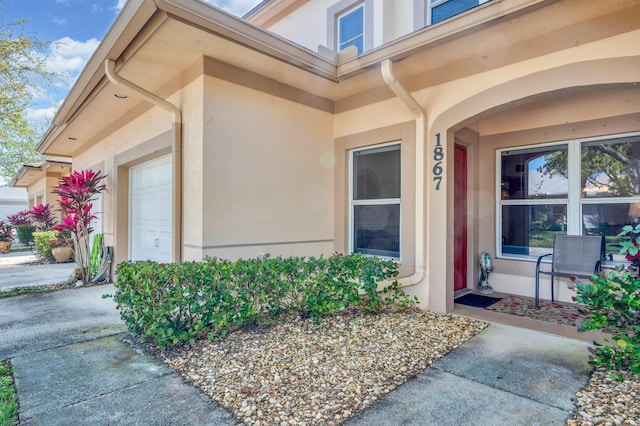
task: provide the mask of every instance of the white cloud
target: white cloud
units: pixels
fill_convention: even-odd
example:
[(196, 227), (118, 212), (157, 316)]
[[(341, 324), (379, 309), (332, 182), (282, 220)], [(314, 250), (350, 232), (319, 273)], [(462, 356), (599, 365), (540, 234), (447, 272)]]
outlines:
[(26, 112), (25, 117), (27, 120), (35, 124), (42, 124), (51, 122), (59, 106), (57, 103), (49, 107), (43, 108), (38, 108), (30, 109)]
[(69, 4), (69, 0), (55, 0), (56, 4), (62, 4), (68, 6)]
[(248, 12), (260, 2), (260, 0), (203, 0), (206, 2), (217, 7), (237, 16), (242, 16)]
[(112, 8), (118, 13), (121, 11), (125, 4), (126, 4), (127, 0), (117, 0), (117, 4)]
[(82, 70), (82, 69), (98, 46), (100, 41), (94, 38), (88, 40), (84, 42), (72, 39), (69, 37), (64, 37), (51, 44), (51, 54), (49, 60), (49, 66), (52, 71), (58, 73), (68, 73), (75, 74)]
[(66, 25), (67, 22), (66, 19), (62, 18), (53, 17), (52, 22), (58, 25)]

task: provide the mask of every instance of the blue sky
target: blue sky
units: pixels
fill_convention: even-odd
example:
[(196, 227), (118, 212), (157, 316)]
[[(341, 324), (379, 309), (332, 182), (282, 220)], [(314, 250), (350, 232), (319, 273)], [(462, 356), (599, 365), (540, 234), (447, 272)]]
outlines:
[[(125, 4), (127, 0), (0, 0), (0, 20), (4, 25), (23, 19), (29, 20), (24, 26), (27, 32), (48, 43), (49, 49), (49, 68), (61, 76), (47, 84), (39, 84), (35, 95), (33, 104), (27, 115), (28, 119), (41, 128), (47, 127), (58, 107), (67, 94), (73, 83)], [(257, 4), (260, 0), (202, 0), (236, 15), (241, 16)]]

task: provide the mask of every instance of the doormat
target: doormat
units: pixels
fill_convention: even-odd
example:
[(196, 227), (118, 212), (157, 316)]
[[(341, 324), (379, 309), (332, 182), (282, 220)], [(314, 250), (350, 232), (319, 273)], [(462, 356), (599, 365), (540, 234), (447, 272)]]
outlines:
[(454, 302), (460, 304), (474, 307), (483, 308), (490, 306), (499, 301), (503, 298), (492, 297), (470, 293), (454, 300)]
[(535, 299), (527, 297), (510, 295), (502, 299), (501, 302), (486, 309), (493, 311), (510, 315), (521, 316), (553, 323), (564, 325), (574, 326), (585, 319), (585, 316), (580, 314), (580, 309), (589, 309), (573, 303), (557, 302), (553, 302), (546, 300), (540, 300), (540, 309), (535, 309)]

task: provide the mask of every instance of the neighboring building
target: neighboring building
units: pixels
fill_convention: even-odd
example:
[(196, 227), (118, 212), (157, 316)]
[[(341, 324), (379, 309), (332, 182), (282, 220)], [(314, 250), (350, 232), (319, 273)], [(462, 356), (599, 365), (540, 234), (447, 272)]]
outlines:
[(27, 208), (27, 194), (25, 190), (20, 188), (0, 187), (0, 221), (6, 221), (7, 217)]
[(58, 204), (57, 202), (58, 196), (52, 192), (59, 183), (61, 177), (70, 173), (72, 169), (72, 161), (68, 158), (52, 158), (39, 162), (24, 164), (18, 172), (15, 178), (11, 181), (10, 186), (18, 188), (25, 188), (28, 195), (28, 208), (30, 209), (41, 204), (49, 204), (55, 212), (59, 215), (57, 208)]
[[(363, 0), (267, 0), (242, 20), (195, 0), (129, 0), (61, 107), (38, 149), (46, 155), (73, 157), (74, 169), (100, 169), (108, 176), (102, 227), (106, 244), (115, 246), (116, 261), (151, 258), (160, 261), (197, 260), (207, 255), (231, 258), (256, 256), (263, 251), (276, 255), (313, 255), (355, 251), (398, 259), (403, 285), (430, 309), (444, 312), (453, 308), (454, 292), (477, 286), (479, 253), (487, 250), (495, 257), (490, 282), (497, 291), (533, 295), (535, 255), (547, 250), (555, 232), (588, 233), (583, 214), (610, 236), (633, 218), (640, 188), (640, 0), (587, 1), (583, 0)], [(560, 299), (569, 300), (572, 293), (561, 287)], [(549, 297), (549, 286), (543, 286), (541, 297)]]

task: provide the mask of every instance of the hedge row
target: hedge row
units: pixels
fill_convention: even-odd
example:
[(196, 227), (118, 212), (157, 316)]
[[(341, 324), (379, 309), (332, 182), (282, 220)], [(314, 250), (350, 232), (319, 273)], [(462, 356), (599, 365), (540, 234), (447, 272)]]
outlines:
[(391, 261), (357, 254), (315, 258), (294, 257), (290, 258), (256, 259), (232, 261), (210, 258), (202, 262), (190, 262), (166, 264), (147, 261), (123, 262), (117, 265), (114, 299), (118, 305), (121, 317), (132, 333), (144, 339), (149, 338), (162, 347), (187, 342), (193, 343), (197, 337), (213, 338), (243, 325), (264, 324), (285, 314), (299, 314), (318, 323), (324, 315), (335, 313), (345, 308), (360, 306), (369, 311), (377, 310), (386, 304), (392, 303), (410, 307), (418, 303), (416, 298), (411, 299), (399, 289), (396, 281), (381, 292), (377, 292), (378, 283), (394, 278), (398, 273), (396, 264)]

